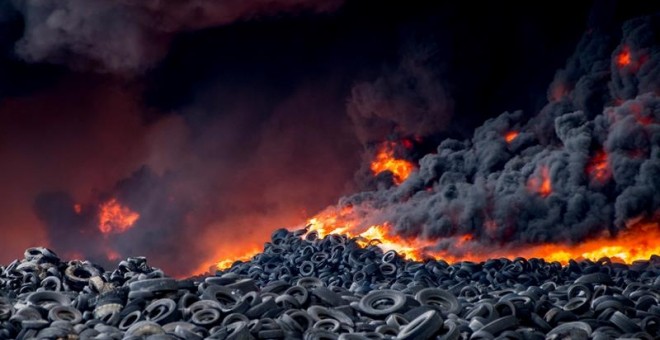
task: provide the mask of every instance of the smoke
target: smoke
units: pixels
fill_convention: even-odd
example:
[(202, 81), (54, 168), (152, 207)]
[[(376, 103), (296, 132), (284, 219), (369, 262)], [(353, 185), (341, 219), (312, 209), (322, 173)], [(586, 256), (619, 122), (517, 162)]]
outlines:
[(100, 0), (13, 0), (14, 7), (25, 17), (25, 33), (16, 46), (17, 55), (31, 62), (48, 62), (67, 65), (76, 69), (87, 69), (126, 74), (139, 73), (152, 66), (163, 57), (174, 33), (228, 24), (240, 20), (246, 20), (283, 13), (310, 12), (325, 12), (335, 10), (342, 2), (338, 0), (321, 1), (287, 0), (253, 1), (231, 0), (227, 1), (201, 0), (186, 1), (128, 0), (110, 1)]
[[(328, 85), (308, 84), (276, 106), (265, 121), (254, 123), (259, 118), (244, 113), (257, 111), (248, 100), (238, 100), (244, 104), (218, 116), (208, 117), (197, 123), (185, 121), (180, 115), (169, 116), (151, 124), (139, 123), (138, 139), (123, 147), (140, 150), (137, 162), (125, 164), (121, 156), (122, 168), (129, 170), (100, 181), (89, 183), (87, 173), (79, 173), (76, 184), (96, 189), (87, 195), (59, 190), (40, 192), (33, 204), (37, 216), (45, 226), (50, 246), (67, 256), (83, 256), (107, 265), (119, 258), (131, 255), (148, 256), (158, 267), (167, 268), (173, 275), (184, 276), (203, 271), (220, 258), (243, 255), (246, 246), (257, 245), (269, 235), (273, 227), (297, 224), (312, 212), (321, 209), (336, 197), (348, 192), (353, 167), (345, 167), (359, 160), (349, 152), (357, 146), (346, 121), (336, 119), (331, 112), (338, 110), (335, 89)], [(100, 206), (112, 198), (140, 216), (133, 226), (124, 232), (102, 234), (99, 229)], [(122, 127), (99, 126), (108, 137), (119, 136)], [(209, 110), (210, 103), (205, 99), (187, 108), (192, 111)], [(82, 114), (77, 110), (67, 110), (68, 114)], [(75, 203), (82, 205), (79, 212), (75, 212)], [(60, 188), (68, 188), (67, 183), (60, 183)], [(316, 114), (300, 115), (302, 111)], [(67, 169), (64, 174), (76, 173)], [(86, 143), (74, 136), (77, 142)], [(75, 162), (69, 167), (77, 168)]]
[[(586, 33), (564, 69), (558, 72), (548, 91), (549, 102), (537, 115), (526, 121), (522, 112), (508, 112), (488, 120), (467, 140), (448, 139), (439, 144), (435, 153), (420, 158), (418, 171), (398, 187), (360, 193), (342, 198), (338, 206), (350, 206), (364, 228), (370, 225), (387, 223), (400, 235), (440, 240), (467, 234), (473, 235), (482, 249), (494, 244), (513, 246), (551, 242), (573, 244), (604, 233), (614, 235), (636, 220), (657, 220), (660, 204), (660, 76), (657, 16), (632, 20), (623, 25), (623, 36), (618, 46), (612, 46), (604, 32), (593, 30)], [(438, 241), (437, 249), (458, 252), (449, 242)], [(509, 142), (504, 137), (513, 131), (518, 135)]]
[(424, 136), (442, 131), (450, 120), (452, 114), (453, 103), (442, 81), (441, 62), (438, 57), (439, 51), (437, 46), (430, 44), (413, 47), (402, 57), (402, 61), (397, 69), (386, 72), (375, 81), (359, 83), (353, 87), (347, 110), (355, 126), (357, 134), (363, 144), (378, 142), (397, 136)]

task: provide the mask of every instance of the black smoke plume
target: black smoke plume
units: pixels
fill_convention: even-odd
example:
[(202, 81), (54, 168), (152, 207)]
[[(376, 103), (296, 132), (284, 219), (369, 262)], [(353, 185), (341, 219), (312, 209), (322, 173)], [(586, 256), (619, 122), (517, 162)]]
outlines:
[[(339, 207), (350, 206), (364, 226), (387, 223), (400, 235), (436, 240), (470, 234), (486, 249), (494, 243), (513, 247), (525, 244), (556, 243), (574, 244), (597, 235), (614, 235), (638, 220), (657, 221), (660, 203), (660, 59), (658, 16), (635, 19), (625, 23), (621, 41), (615, 46), (609, 45), (610, 38), (603, 32), (594, 29), (586, 33), (564, 69), (558, 72), (548, 92), (548, 102), (537, 115), (526, 120), (521, 112), (508, 112), (488, 120), (474, 132), (471, 139), (445, 139), (434, 152), (419, 159), (419, 170), (398, 187), (366, 192), (342, 198)], [(450, 242), (439, 241), (437, 249), (455, 251)], [(505, 136), (512, 131), (518, 136), (507, 143)], [(601, 172), (594, 170), (594, 162), (600, 162)]]

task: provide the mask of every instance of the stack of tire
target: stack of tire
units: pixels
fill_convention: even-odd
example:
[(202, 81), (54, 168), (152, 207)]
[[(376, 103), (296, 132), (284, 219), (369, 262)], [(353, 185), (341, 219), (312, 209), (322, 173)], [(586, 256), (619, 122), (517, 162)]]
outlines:
[(293, 232), (276, 230), (262, 252), (248, 262), (237, 262), (225, 271), (184, 280), (169, 278), (161, 270), (148, 266), (144, 257), (128, 258), (110, 272), (87, 261), (63, 261), (47, 248), (31, 248), (26, 250), (24, 259), (0, 268), (0, 339), (359, 339), (588, 339), (636, 338), (655, 339), (660, 337), (660, 257), (627, 264), (614, 263), (606, 258), (596, 261), (571, 261), (566, 265), (541, 259), (494, 259), (479, 263), (465, 262), (450, 264), (441, 260), (408, 261), (393, 251), (385, 252), (375, 244), (362, 248), (356, 239), (335, 235), (319, 238), (315, 233), (302, 230)]

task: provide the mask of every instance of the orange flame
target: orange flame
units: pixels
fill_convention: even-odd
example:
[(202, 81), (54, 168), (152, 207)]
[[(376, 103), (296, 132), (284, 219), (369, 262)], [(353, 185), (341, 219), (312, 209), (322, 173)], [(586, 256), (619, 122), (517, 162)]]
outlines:
[[(513, 259), (517, 257), (534, 258), (542, 258), (550, 262), (555, 261), (565, 264), (572, 259), (597, 261), (605, 256), (614, 261), (629, 263), (639, 260), (645, 260), (656, 254), (660, 254), (660, 223), (656, 220), (635, 223), (615, 235), (602, 234), (575, 245), (556, 243), (551, 243), (532, 245), (493, 245), (489, 235), (498, 227), (495, 221), (487, 220), (484, 226), (485, 230), (481, 238), (471, 234), (456, 235), (445, 238), (452, 246), (450, 250), (437, 250), (440, 239), (431, 239), (413, 238), (395, 235), (387, 222), (366, 227), (361, 224), (361, 219), (352, 207), (329, 208), (307, 221), (307, 234), (315, 231), (320, 239), (334, 234), (357, 238), (357, 242), (362, 246), (377, 245), (384, 250), (394, 250), (402, 256), (410, 260), (419, 261), (430, 258), (441, 259), (451, 263), (466, 261), (478, 262), (494, 258), (506, 258)], [(216, 265), (217, 270), (228, 269), (237, 260), (246, 261), (258, 253), (259, 249), (254, 248), (244, 252), (242, 256), (232, 257), (219, 261)]]
[(77, 203), (73, 205), (74, 212), (77, 214), (81, 214), (82, 210), (82, 208), (81, 204)]
[(567, 263), (569, 259), (587, 259), (595, 261), (603, 257), (609, 257), (627, 263), (632, 263), (633, 261), (649, 259), (653, 254), (660, 254), (660, 225), (656, 222), (652, 223), (641, 223), (623, 231), (614, 238), (604, 236), (586, 241), (580, 244), (564, 248), (557, 245), (545, 245), (536, 250), (539, 256), (551, 261), (558, 261), (562, 263)]
[(551, 180), (549, 174), (549, 170), (547, 166), (542, 166), (541, 169), (540, 178), (535, 177), (531, 177), (528, 181), (527, 187), (530, 191), (539, 193), (542, 197), (546, 197), (552, 193), (552, 189)]
[(140, 215), (127, 207), (123, 206), (114, 198), (113, 198), (100, 205), (99, 222), (98, 228), (103, 234), (116, 233), (121, 233), (133, 227), (134, 223), (139, 219)]
[(228, 256), (225, 258), (217, 261), (214, 269), (219, 270), (224, 270), (229, 268), (237, 261), (248, 261), (260, 252), (262, 251), (258, 248), (254, 248), (243, 252), (237, 256)]
[[(637, 260), (648, 259), (655, 254), (660, 254), (660, 226), (657, 221), (634, 224), (614, 237), (607, 235), (600, 235), (576, 245), (554, 243), (520, 246), (500, 246), (484, 247), (483, 241), (471, 234), (466, 234), (448, 237), (453, 245), (451, 250), (442, 251), (432, 250), (439, 240), (432, 240), (416, 238), (408, 238), (392, 234), (391, 226), (386, 223), (379, 225), (372, 225), (362, 232), (358, 220), (351, 215), (351, 210), (346, 208), (338, 211), (327, 210), (308, 221), (309, 232), (316, 231), (321, 238), (331, 234), (338, 234), (359, 238), (358, 243), (363, 246), (376, 243), (385, 250), (394, 250), (408, 259), (418, 261), (427, 258), (443, 259), (449, 262), (470, 261), (482, 261), (492, 258), (514, 258), (522, 256), (528, 258), (543, 258), (547, 261), (557, 261), (565, 264), (571, 259), (588, 259), (594, 261), (607, 257), (623, 262), (630, 263)], [(495, 221), (488, 221), (484, 228), (497, 228)]]
[(376, 155), (371, 163), (370, 168), (375, 176), (383, 172), (388, 171), (392, 173), (395, 184), (399, 185), (406, 180), (415, 168), (415, 166), (410, 161), (394, 158), (394, 148), (396, 144), (393, 142), (383, 142), (379, 148)]
[[(615, 237), (603, 235), (575, 245), (556, 244), (552, 243), (509, 248), (505, 247), (484, 247), (472, 239), (465, 241), (465, 237), (459, 237), (452, 252), (444, 251), (427, 253), (430, 257), (443, 259), (449, 262), (468, 261), (483, 261), (490, 258), (507, 258), (512, 259), (517, 257), (534, 258), (542, 258), (548, 261), (557, 261), (566, 265), (570, 259), (581, 260), (585, 259), (596, 261), (604, 257), (620, 262), (629, 263), (639, 260), (646, 260), (655, 254), (660, 254), (660, 225), (656, 222), (638, 224), (622, 231)], [(452, 254), (461, 253), (462, 248), (466, 250), (460, 256)]]
[(504, 136), (505, 141), (508, 143), (510, 143), (518, 137), (519, 133), (518, 131), (508, 131)]
[(601, 150), (594, 155), (587, 166), (587, 173), (591, 175), (591, 177), (601, 183), (605, 183), (611, 176), (611, 172), (609, 166), (608, 160), (608, 156), (606, 152)]
[(628, 46), (623, 46), (622, 51), (618, 54), (617, 59), (617, 63), (620, 68), (624, 67), (630, 64), (631, 62), (631, 57), (630, 50)]

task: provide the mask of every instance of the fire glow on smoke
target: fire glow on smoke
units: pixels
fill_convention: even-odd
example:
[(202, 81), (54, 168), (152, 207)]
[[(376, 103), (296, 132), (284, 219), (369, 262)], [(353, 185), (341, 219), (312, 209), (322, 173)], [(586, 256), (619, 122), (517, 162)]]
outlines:
[(601, 150), (592, 158), (590, 163), (587, 167), (587, 171), (590, 176), (595, 180), (601, 183), (605, 183), (609, 180), (611, 176), (611, 172), (609, 168), (608, 160), (608, 156), (606, 152)]
[(617, 57), (617, 63), (619, 67), (623, 67), (628, 66), (631, 62), (631, 55), (630, 50), (628, 46), (624, 46), (622, 50)]
[(510, 131), (505, 134), (504, 138), (507, 143), (511, 143), (512, 142), (517, 138), (519, 133), (516, 131)]
[(113, 198), (100, 205), (99, 220), (98, 228), (103, 234), (116, 233), (122, 233), (131, 228), (139, 218), (141, 216), (127, 207), (123, 206), (114, 198)]
[(540, 170), (540, 175), (531, 177), (528, 182), (528, 188), (531, 192), (535, 192), (542, 196), (542, 197), (546, 197), (552, 193), (552, 187), (548, 166), (542, 166)]

